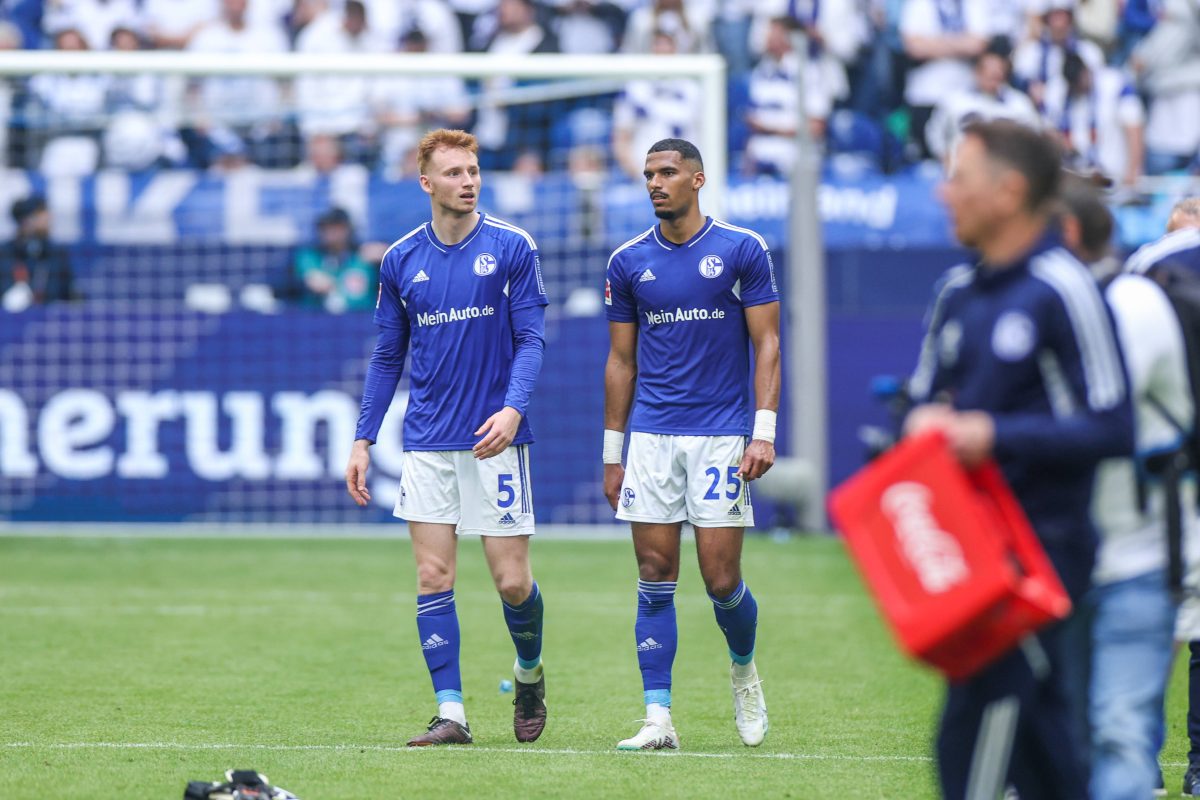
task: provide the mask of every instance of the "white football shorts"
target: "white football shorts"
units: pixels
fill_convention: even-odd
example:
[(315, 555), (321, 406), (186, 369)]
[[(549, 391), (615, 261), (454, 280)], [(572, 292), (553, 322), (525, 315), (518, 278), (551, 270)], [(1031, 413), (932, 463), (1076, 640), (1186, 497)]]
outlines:
[(489, 459), (477, 460), (470, 450), (442, 451), (404, 451), (399, 495), (393, 516), (412, 522), (425, 522), (457, 525), (457, 533), (490, 536), (512, 536), (534, 534), (533, 499), (530, 478), (528, 445), (516, 445)]
[(711, 436), (689, 436), (633, 432), (630, 436), (625, 475), (616, 515), (618, 519), (637, 522), (666, 523), (689, 521), (695, 526), (708, 528), (749, 527), (754, 525), (749, 489), (746, 482), (736, 476), (746, 445), (746, 437), (735, 435)]

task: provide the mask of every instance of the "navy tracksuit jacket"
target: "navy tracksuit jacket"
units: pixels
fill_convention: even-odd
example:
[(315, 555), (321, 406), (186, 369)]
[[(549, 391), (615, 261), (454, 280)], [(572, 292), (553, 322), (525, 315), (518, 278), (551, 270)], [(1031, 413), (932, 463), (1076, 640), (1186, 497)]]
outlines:
[[(1078, 599), (1087, 589), (1098, 539), (1088, 514), (1095, 468), (1102, 459), (1133, 454), (1134, 432), (1126, 376), (1110, 312), (1088, 269), (1061, 247), (1055, 232), (1048, 232), (1021, 261), (997, 271), (982, 266), (954, 268), (942, 282), (910, 391), (918, 402), (945, 401), (957, 409), (988, 411), (995, 423), (994, 455), (1073, 599)], [(950, 685), (937, 744), (941, 788), (946, 798), (994, 797), (1007, 785), (1015, 785), (1022, 800), (1087, 798), (1087, 777), (1072, 730), (1070, 711), (1061, 680), (1063, 659), (1083, 659), (1085, 654), (1064, 653), (1067, 643), (1058, 626), (1038, 635), (966, 682)]]

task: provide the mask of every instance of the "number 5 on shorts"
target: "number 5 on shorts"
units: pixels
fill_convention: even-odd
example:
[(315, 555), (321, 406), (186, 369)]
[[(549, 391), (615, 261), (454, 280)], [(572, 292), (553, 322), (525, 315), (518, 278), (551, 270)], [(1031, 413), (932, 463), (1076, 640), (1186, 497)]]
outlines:
[(498, 495), (497, 505), (501, 508), (507, 508), (513, 505), (515, 501), (515, 488), (511, 485), (514, 474), (508, 473), (498, 475)]
[[(726, 484), (727, 488), (725, 495), (727, 499), (736, 499), (741, 491), (741, 483), (736, 474), (739, 466), (728, 466), (726, 472)], [(712, 482), (704, 496), (705, 500), (719, 500), (720, 496), (717, 490), (721, 477), (721, 470), (716, 467), (711, 467), (706, 470), (705, 474), (711, 477)]]

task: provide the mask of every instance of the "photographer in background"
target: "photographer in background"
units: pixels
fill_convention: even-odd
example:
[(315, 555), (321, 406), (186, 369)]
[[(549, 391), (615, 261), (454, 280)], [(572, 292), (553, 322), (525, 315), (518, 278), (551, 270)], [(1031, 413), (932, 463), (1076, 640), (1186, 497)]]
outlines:
[(44, 198), (35, 195), (16, 201), (10, 210), (17, 227), (16, 237), (0, 249), (0, 305), (6, 311), (14, 313), (22, 311), (31, 306), (76, 299), (72, 269), (67, 251), (50, 241), (50, 214)]

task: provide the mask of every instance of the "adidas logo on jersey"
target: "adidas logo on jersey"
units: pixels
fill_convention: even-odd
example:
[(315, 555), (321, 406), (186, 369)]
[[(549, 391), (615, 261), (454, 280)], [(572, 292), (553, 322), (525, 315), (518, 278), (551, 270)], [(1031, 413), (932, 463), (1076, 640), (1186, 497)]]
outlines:
[(516, 521), (511, 513), (505, 513), (499, 520), (499, 524), (502, 526), (508, 526), (515, 525)]
[(432, 650), (450, 643), (435, 632), (434, 634), (424, 641), (422, 645), (422, 650)]
[(735, 503), (728, 511), (728, 516), (735, 517), (742, 517), (742, 512), (739, 505)]
[(648, 269), (642, 273), (641, 277), (639, 278), (639, 282), (644, 282), (656, 280), (656, 277), (650, 269)]
[(656, 649), (660, 649), (664, 646), (649, 637), (637, 646), (637, 652), (644, 652)]
[(413, 283), (429, 281), (430, 279), (422, 268), (412, 280)]

